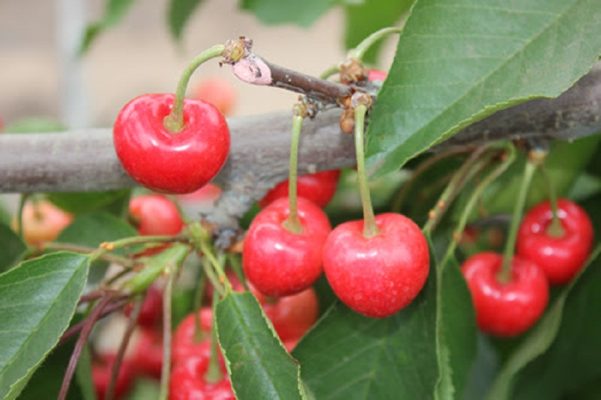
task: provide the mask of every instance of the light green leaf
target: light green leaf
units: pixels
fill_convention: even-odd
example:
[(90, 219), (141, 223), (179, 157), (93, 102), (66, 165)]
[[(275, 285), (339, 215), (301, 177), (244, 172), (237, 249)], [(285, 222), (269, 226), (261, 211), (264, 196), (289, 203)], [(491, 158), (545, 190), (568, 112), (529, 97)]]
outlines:
[(238, 400), (271, 399), (291, 400), (304, 398), (299, 368), (295, 360), (289, 355), (279, 340), (254, 296), (249, 293), (230, 293), (217, 304), (216, 318), (219, 340), (236, 395)]
[(2, 271), (16, 263), (22, 257), (26, 250), (26, 244), (13, 232), (11, 228), (0, 222), (0, 271)]
[(83, 54), (87, 52), (94, 41), (103, 31), (115, 25), (124, 17), (131, 7), (134, 1), (135, 0), (106, 0), (104, 15), (101, 19), (87, 26), (79, 50), (80, 54)]
[(502, 0), (419, 0), (414, 6), (400, 37), (394, 62), (374, 108), (367, 134), (367, 160), (372, 172), (383, 173), (399, 168), (409, 159), (424, 151), (434, 144), (451, 136), (462, 128), (498, 110), (532, 98), (557, 96), (588, 71), (601, 53), (601, 36), (597, 34), (601, 18), (601, 8), (596, 0), (523, 0), (515, 3)]
[(77, 254), (61, 252), (48, 255), (22, 263), (17, 267), (0, 275), (0, 320), (2, 324), (0, 331), (0, 399), (12, 399), (16, 397), (36, 369), (55, 345), (67, 327), (75, 311), (76, 306), (85, 284), (89, 265), (88, 257)]
[(168, 14), (168, 22), (170, 30), (175, 39), (181, 39), (182, 34), (185, 27), (190, 18), (199, 5), (202, 0), (170, 0)]
[(129, 197), (129, 190), (114, 190), (116, 191), (94, 192), (78, 192), (56, 193), (48, 193), (46, 196), (53, 204), (66, 211), (73, 213), (80, 213), (89, 212), (97, 210), (109, 208), (112, 206), (120, 211), (124, 203), (128, 201)]
[(239, 6), (243, 9), (254, 13), (259, 20), (264, 23), (270, 25), (289, 23), (296, 24), (305, 27), (312, 25), (321, 15), (334, 5), (335, 0), (316, 0), (294, 1), (268, 0), (242, 0)]

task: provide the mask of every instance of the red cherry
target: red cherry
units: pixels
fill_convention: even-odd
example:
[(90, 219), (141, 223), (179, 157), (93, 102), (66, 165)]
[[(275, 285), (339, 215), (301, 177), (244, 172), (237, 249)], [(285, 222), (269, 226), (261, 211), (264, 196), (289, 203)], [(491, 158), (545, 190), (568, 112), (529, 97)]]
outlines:
[[(340, 170), (331, 170), (329, 171), (324, 171), (313, 174), (302, 175), (298, 177), (297, 190), (299, 196), (311, 201), (321, 207), (325, 207), (334, 195), (340, 174)], [(272, 189), (260, 200), (259, 204), (261, 208), (265, 207), (276, 199), (288, 196), (288, 189), (289, 181), (285, 180), (277, 185)]]
[(208, 367), (208, 359), (194, 357), (190, 357), (175, 365), (170, 378), (169, 400), (235, 400), (227, 374), (221, 381), (215, 383), (210, 383), (206, 381), (204, 376)]
[(429, 255), (427, 241), (418, 226), (411, 220), (400, 214), (386, 213), (376, 216), (376, 224), (379, 232), (375, 237), (366, 238), (363, 234), (363, 220), (344, 223), (335, 228), (329, 236), (324, 247), (323, 259), (325, 274), (335, 294), (350, 308), (366, 316), (379, 318), (391, 315), (408, 305), (417, 295), (425, 284), (429, 271)]
[(183, 194), (177, 196), (180, 201), (188, 203), (202, 203), (213, 204), (221, 195), (222, 191), (220, 187), (211, 183), (209, 183), (196, 191), (188, 194)]
[(327, 216), (321, 209), (311, 202), (302, 198), (298, 198), (298, 215), (303, 227), (302, 232), (298, 234), (290, 232), (283, 225), (289, 215), (289, 202), (287, 197), (275, 201), (258, 213), (248, 230), (243, 247), (243, 266), (245, 274), (249, 281), (262, 293), (269, 296), (281, 296), (295, 294), (309, 287), (322, 273), (322, 254), (323, 244), (331, 229)]
[(164, 196), (160, 195), (152, 194), (148, 195), (137, 196), (130, 201), (129, 208), (129, 212), (132, 218), (137, 222), (138, 232), (142, 235), (174, 235), (179, 233), (184, 225), (178, 209), (176, 205)]
[[(70, 224), (73, 218), (71, 214), (67, 213), (45, 200), (41, 200), (33, 202), (27, 202), (23, 208), (22, 221), (22, 228), (25, 241), (32, 246), (41, 246), (43, 243), (55, 240), (65, 227)], [(16, 220), (13, 224), (16, 225)]]
[(132, 358), (132, 363), (135, 370), (141, 374), (158, 379), (160, 379), (161, 375), (163, 355), (162, 337), (158, 332), (151, 329), (145, 328), (139, 330), (137, 341)]
[(174, 333), (172, 341), (172, 361), (176, 363), (192, 356), (206, 358), (207, 362), (210, 357), (210, 342), (206, 339), (209, 335), (212, 323), (212, 309), (205, 307), (200, 310), (201, 334), (200, 342), (196, 337), (196, 323), (194, 313), (190, 314), (180, 322)]
[(542, 270), (539, 266), (532, 262), (519, 256), (514, 257), (511, 264), (512, 273), (511, 280), (506, 283), (498, 282), (497, 275), (502, 266), (503, 258), (500, 254), (489, 252), (483, 252), (475, 255), (466, 260), (461, 268), (472, 296), (478, 324), (482, 331), (499, 336), (513, 336), (521, 334), (534, 325), (544, 311), (548, 301), (548, 283)]
[(187, 193), (195, 191), (206, 184), (217, 174), (224, 164), (228, 154), (230, 145), (229, 131), (224, 117), (215, 107), (202, 101), (186, 99), (184, 103), (184, 127), (179, 133), (172, 133), (163, 126), (163, 119), (170, 113), (175, 96), (168, 94), (148, 94), (133, 99), (121, 109), (114, 124), (113, 133), (115, 150), (124, 168), (132, 178), (141, 184), (157, 191), (176, 193)]
[(229, 81), (219, 78), (213, 77), (199, 82), (195, 89), (195, 98), (214, 105), (222, 114), (229, 115), (234, 107), (237, 95), (235, 90)]
[[(102, 354), (94, 363), (92, 367), (92, 378), (98, 399), (104, 399), (111, 379), (112, 367), (115, 361), (116, 355), (111, 353), (112, 354)], [(121, 364), (117, 379), (115, 386), (115, 398), (119, 399), (125, 395), (129, 389), (134, 376), (134, 366), (126, 359), (124, 359)]]
[[(142, 327), (153, 328), (157, 326), (162, 319), (162, 291), (155, 286), (150, 286), (145, 297), (137, 320), (137, 324)], [(124, 315), (129, 316), (134, 305), (128, 304), (124, 309)]]
[(375, 69), (371, 69), (367, 71), (367, 79), (371, 82), (378, 81), (382, 82), (386, 79), (387, 75), (387, 72)]
[(263, 307), (266, 314), (272, 323), (281, 340), (285, 342), (291, 340), (297, 341), (317, 320), (319, 308), (318, 300), (315, 292), (313, 288), (309, 288), (295, 295), (279, 298), (273, 303), (266, 303)]
[(566, 199), (558, 199), (558, 217), (563, 228), (563, 236), (553, 236), (549, 231), (553, 216), (550, 201), (540, 203), (529, 211), (524, 218), (519, 230), (517, 240), (517, 253), (522, 256), (531, 260), (542, 268), (551, 284), (563, 284), (572, 279), (584, 265), (591, 251), (594, 235), (592, 223), (586, 212), (578, 205)]

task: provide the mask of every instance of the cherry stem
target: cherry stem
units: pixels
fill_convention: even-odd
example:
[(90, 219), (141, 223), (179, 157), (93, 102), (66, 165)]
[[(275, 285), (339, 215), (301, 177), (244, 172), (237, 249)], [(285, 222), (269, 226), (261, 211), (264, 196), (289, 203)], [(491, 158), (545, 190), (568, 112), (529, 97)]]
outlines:
[(244, 275), (242, 266), (241, 261), (238, 255), (236, 254), (230, 253), (228, 256), (229, 261), (232, 269), (235, 273), (237, 277), (242, 284), (245, 290), (249, 291), (249, 287)]
[(402, 32), (402, 28), (398, 27), (386, 27), (374, 32), (367, 37), (361, 42), (353, 49), (348, 52), (347, 58), (352, 59), (362, 60), (366, 52), (378, 41), (384, 38), (389, 35)]
[(202, 302), (204, 296), (205, 280), (205, 276), (202, 267), (199, 272), (198, 284), (195, 292), (193, 308), (194, 312), (194, 320), (195, 328), (193, 338), (194, 343), (199, 343), (202, 339), (202, 331), (200, 313)]
[(363, 104), (359, 104), (354, 110), (355, 126), (354, 126), (356, 158), (357, 164), (357, 175), (364, 219), (364, 225), (363, 234), (365, 238), (370, 238), (376, 236), (379, 232), (375, 219), (367, 177), (365, 166), (364, 145), (364, 134), (365, 116), (367, 112), (367, 106)]
[(502, 267), (497, 276), (498, 282), (506, 283), (511, 280), (511, 267), (515, 249), (515, 245), (518, 229), (521, 223), (523, 211), (525, 204), (528, 191), (533, 175), (536, 170), (537, 164), (528, 159), (526, 162), (522, 180), (515, 205), (503, 255), (503, 260)]
[(487, 187), (494, 181), (503, 174), (514, 161), (516, 157), (515, 147), (511, 143), (507, 143), (506, 150), (504, 156), (504, 160), (483, 179), (476, 187), (469, 198), (467, 203), (462, 212), (459, 220), (453, 232), (452, 239), (447, 249), (441, 265), (445, 266), (454, 252), (460, 240), (468, 220), (482, 195)]
[(559, 217), (558, 208), (558, 202), (556, 190), (549, 173), (544, 163), (540, 163), (540, 170), (542, 173), (545, 180), (548, 192), (550, 204), (552, 212), (552, 220), (550, 225), (546, 228), (546, 233), (553, 237), (562, 237), (565, 233), (565, 231)]
[(163, 359), (160, 384), (159, 400), (167, 400), (169, 392), (169, 384), (171, 364), (171, 353), (172, 339), (171, 335), (172, 323), (172, 292), (177, 270), (173, 268), (169, 273), (163, 294)]
[[(68, 243), (49, 242), (44, 244), (44, 249), (55, 250), (62, 250), (79, 253), (85, 254), (92, 253), (98, 250), (97, 248), (77, 245)], [(110, 253), (104, 253), (97, 257), (109, 262), (115, 263), (127, 268), (127, 269), (131, 269), (135, 264), (133, 260), (129, 258)]]
[(329, 67), (326, 70), (320, 74), (319, 77), (321, 79), (326, 80), (339, 72), (340, 68), (338, 65), (333, 65)]
[(296, 234), (302, 233), (303, 227), (298, 215), (298, 197), (297, 192), (298, 170), (298, 151), (303, 122), (303, 117), (295, 113), (293, 117), (292, 128), (292, 136), (290, 149), (289, 172), (289, 191), (288, 195), (289, 201), (289, 214), (287, 218), (283, 223), (283, 227), (289, 231)]
[(218, 300), (218, 296), (216, 292), (214, 292), (212, 302), (212, 318), (211, 331), (210, 354), (209, 364), (207, 370), (205, 374), (205, 378), (207, 382), (211, 383), (215, 383), (219, 382), (222, 378), (222, 374), (220, 369), (218, 357), (218, 351), (217, 347), (218, 345), (216, 317), (216, 307)]
[(453, 176), (445, 189), (437, 201), (434, 207), (429, 213), (429, 217), (422, 230), (426, 234), (430, 234), (434, 229), (444, 214), (448, 206), (463, 187), (485, 164), (480, 159), (480, 157), (488, 147), (483, 146), (476, 149), (464, 162)]
[(183, 113), (185, 93), (190, 79), (192, 75), (198, 67), (208, 60), (222, 56), (225, 49), (225, 45), (219, 44), (213, 46), (197, 55), (186, 68), (182, 74), (177, 86), (173, 106), (171, 113), (164, 118), (163, 123), (165, 128), (172, 133), (177, 133), (183, 129), (184, 125), (184, 113)]
[(133, 309), (129, 317), (125, 331), (117, 352), (113, 365), (112, 365), (110, 378), (105, 397), (105, 400), (112, 400), (115, 396), (115, 388), (122, 362), (133, 332), (136, 327), (137, 320), (141, 310), (143, 302), (143, 300), (141, 299), (135, 302)]

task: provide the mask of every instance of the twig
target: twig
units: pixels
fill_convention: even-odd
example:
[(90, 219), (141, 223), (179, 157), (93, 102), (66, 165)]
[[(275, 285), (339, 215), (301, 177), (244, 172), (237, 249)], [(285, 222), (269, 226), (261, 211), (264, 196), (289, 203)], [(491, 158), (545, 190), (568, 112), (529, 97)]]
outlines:
[[(117, 299), (113, 298), (114, 303), (108, 305), (104, 307), (97, 319), (97, 321), (116, 311), (124, 307), (129, 301), (127, 297), (123, 295), (123, 297)], [(65, 332), (62, 336), (59, 342), (59, 346), (67, 341), (73, 336), (79, 332), (82, 331), (85, 326), (86, 320), (84, 320), (74, 325)]]
[[(67, 243), (62, 243), (50, 242), (44, 245), (45, 249), (58, 250), (62, 250), (85, 254), (92, 253), (99, 249), (90, 247), (71, 244)], [(108, 253), (104, 253), (98, 257), (108, 262), (116, 263), (129, 268), (134, 267), (135, 262), (129, 258), (120, 256), (115, 254)]]

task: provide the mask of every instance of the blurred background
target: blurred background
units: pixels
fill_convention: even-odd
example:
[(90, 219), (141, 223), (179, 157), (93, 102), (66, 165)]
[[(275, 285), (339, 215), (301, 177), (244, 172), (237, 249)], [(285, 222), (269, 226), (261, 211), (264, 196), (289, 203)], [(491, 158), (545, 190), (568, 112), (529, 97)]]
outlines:
[[(168, 0), (148, 0), (135, 2), (119, 23), (103, 32), (83, 57), (77, 55), (86, 25), (102, 17), (105, 6), (104, 0), (0, 0), (0, 116), (6, 125), (23, 118), (35, 116), (54, 119), (69, 127), (99, 127), (110, 126), (120, 107), (130, 99), (142, 93), (174, 91), (180, 73), (194, 55), (212, 45), (244, 34), (254, 39), (256, 52), (275, 63), (315, 75), (343, 59), (345, 14), (341, 7), (331, 8), (308, 29), (291, 25), (265, 26), (251, 13), (239, 9), (237, 0), (204, 0), (193, 14), (184, 30), (181, 42), (174, 41), (166, 22)], [(238, 94), (232, 115), (246, 115), (290, 108), (297, 95), (275, 89), (252, 86), (237, 81), (227, 66), (220, 68), (217, 62), (209, 62), (201, 67), (193, 77), (191, 87), (203, 79), (221, 77), (231, 82)], [(394, 41), (388, 41), (379, 59), (384, 66), (391, 62)]]

